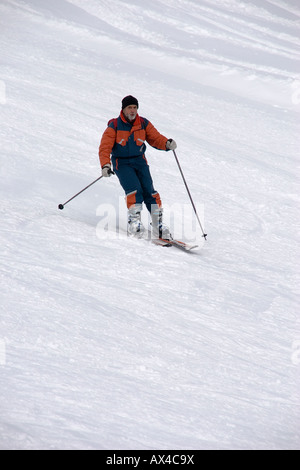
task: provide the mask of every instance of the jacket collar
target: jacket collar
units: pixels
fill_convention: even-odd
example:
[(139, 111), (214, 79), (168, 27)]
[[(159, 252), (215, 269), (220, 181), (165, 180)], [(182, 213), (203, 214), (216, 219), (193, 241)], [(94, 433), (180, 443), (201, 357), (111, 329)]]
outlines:
[(128, 124), (128, 125), (132, 126), (131, 132), (136, 130), (141, 129), (141, 122), (139, 114), (137, 114), (135, 121), (132, 123), (127, 120), (124, 115), (123, 111), (121, 109), (120, 116), (123, 122)]

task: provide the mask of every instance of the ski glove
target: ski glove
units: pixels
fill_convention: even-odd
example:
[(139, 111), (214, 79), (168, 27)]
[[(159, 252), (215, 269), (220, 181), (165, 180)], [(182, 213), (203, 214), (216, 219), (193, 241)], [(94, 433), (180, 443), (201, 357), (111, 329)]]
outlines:
[(168, 139), (168, 141), (166, 143), (166, 149), (169, 150), (174, 150), (178, 147), (177, 146), (176, 142), (172, 139)]
[(110, 164), (106, 164), (102, 169), (102, 176), (105, 177), (110, 177), (113, 173), (112, 169), (111, 171), (111, 166)]

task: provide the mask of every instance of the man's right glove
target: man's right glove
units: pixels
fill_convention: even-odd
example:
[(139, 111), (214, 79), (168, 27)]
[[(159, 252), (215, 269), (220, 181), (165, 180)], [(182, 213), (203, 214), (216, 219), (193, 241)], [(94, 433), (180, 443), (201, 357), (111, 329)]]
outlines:
[(114, 174), (112, 170), (111, 169), (111, 165), (109, 164), (107, 164), (103, 166), (102, 171), (102, 176), (105, 177), (109, 177)]
[(172, 139), (168, 139), (168, 141), (166, 143), (166, 149), (169, 150), (174, 150), (178, 147), (177, 146), (176, 142)]

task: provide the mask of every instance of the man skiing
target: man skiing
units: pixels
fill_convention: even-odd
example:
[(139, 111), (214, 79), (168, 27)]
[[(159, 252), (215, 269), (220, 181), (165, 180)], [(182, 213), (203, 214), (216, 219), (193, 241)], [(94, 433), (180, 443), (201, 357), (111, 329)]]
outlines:
[(128, 211), (128, 231), (132, 236), (141, 237), (145, 229), (141, 221), (141, 212), (144, 202), (151, 215), (152, 223), (152, 230), (154, 238), (172, 239), (169, 228), (163, 222), (163, 209), (159, 193), (154, 189), (153, 182), (145, 155), (146, 147), (145, 141), (158, 150), (175, 150), (177, 146), (175, 140), (167, 138), (158, 132), (149, 120), (139, 116), (138, 111), (139, 104), (136, 98), (130, 95), (123, 98), (122, 103), (122, 109), (118, 118), (112, 119), (108, 122), (108, 126), (102, 136), (99, 149), (99, 156), (103, 177), (109, 177), (113, 174), (112, 166), (125, 192)]

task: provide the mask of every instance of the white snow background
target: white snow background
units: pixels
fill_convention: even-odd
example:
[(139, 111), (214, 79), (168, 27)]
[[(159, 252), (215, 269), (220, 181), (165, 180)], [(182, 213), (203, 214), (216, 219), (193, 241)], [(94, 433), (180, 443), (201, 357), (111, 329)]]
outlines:
[[(299, 374), (300, 370), (299, 285), (298, 243), (299, 201), (298, 183), (300, 87), (300, 8), (297, 0), (152, 0), (108, 1), (86, 0), (0, 0), (1, 225), (0, 449), (300, 449)], [(161, 133), (178, 141), (177, 154), (193, 197), (202, 212), (207, 241), (193, 254), (134, 240), (99, 229), (99, 205), (106, 203), (117, 207), (121, 198), (120, 217), (127, 217), (123, 194), (116, 177), (98, 182), (60, 211), (56, 208), (99, 176), (98, 145), (108, 120), (119, 115), (122, 97), (132, 93), (140, 102), (139, 114), (148, 118)], [(147, 153), (155, 185), (166, 207), (191, 204), (172, 153), (160, 152), (148, 146)], [(180, 233), (179, 223), (173, 230)]]

